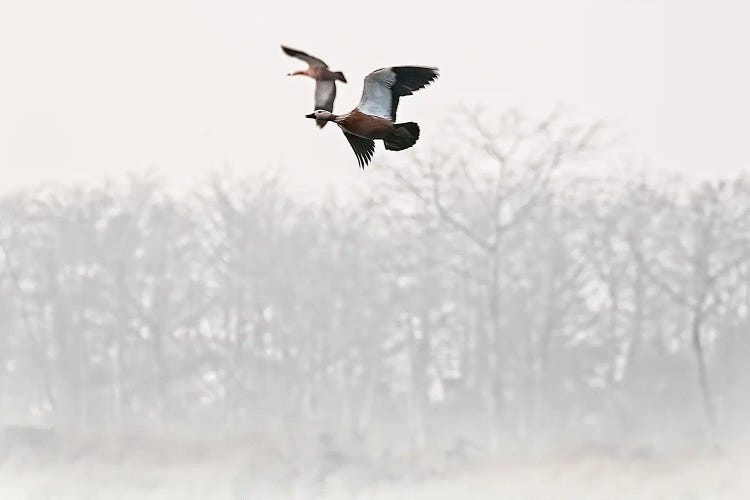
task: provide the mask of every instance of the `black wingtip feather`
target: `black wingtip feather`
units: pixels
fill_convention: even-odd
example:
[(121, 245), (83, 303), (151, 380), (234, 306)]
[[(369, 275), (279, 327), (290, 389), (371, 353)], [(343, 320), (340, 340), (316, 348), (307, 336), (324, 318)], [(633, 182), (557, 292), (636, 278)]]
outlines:
[(439, 77), (439, 69), (435, 67), (400, 66), (391, 68), (396, 76), (396, 82), (394, 85), (394, 89), (404, 93), (400, 95), (410, 95), (415, 91), (422, 89), (434, 81)]
[(390, 68), (396, 76), (396, 80), (391, 89), (392, 107), (391, 105), (392, 113), (391, 120), (396, 121), (396, 112), (400, 97), (411, 95), (416, 91), (425, 87), (436, 80), (439, 76), (439, 69), (435, 67), (397, 66)]
[(344, 132), (344, 134), (351, 146), (356, 156), (359, 167), (364, 170), (365, 166), (369, 164), (373, 156), (375, 148), (375, 144), (373, 140), (360, 137)]

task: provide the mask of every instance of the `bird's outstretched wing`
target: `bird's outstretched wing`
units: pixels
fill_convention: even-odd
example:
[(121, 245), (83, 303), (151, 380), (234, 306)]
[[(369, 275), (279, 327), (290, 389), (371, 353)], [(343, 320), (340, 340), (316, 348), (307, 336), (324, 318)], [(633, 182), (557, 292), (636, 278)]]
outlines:
[(356, 155), (359, 166), (363, 169), (371, 161), (375, 148), (374, 140), (360, 137), (346, 132), (343, 133), (345, 135)]
[(384, 118), (395, 121), (398, 104), (400, 97), (410, 95), (415, 91), (423, 88), (438, 78), (438, 68), (409, 66), (384, 68), (374, 71), (365, 77), (363, 93), (358, 108), (363, 113)]
[[(336, 85), (334, 81), (330, 80), (316, 80), (315, 99), (315, 109), (326, 110), (332, 112), (336, 94)], [(324, 120), (316, 120), (317, 125), (321, 128), (328, 122)]]
[(328, 67), (323, 61), (302, 51), (290, 48), (282, 45), (281, 47), (284, 53), (292, 57), (297, 58), (307, 63), (311, 66)]

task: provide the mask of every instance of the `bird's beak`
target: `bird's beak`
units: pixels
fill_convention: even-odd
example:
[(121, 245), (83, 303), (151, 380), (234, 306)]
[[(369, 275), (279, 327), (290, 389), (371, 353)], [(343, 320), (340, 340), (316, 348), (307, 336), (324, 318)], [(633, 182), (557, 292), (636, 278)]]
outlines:
[(315, 118), (315, 117), (314, 113), (311, 113), (304, 116), (307, 118)]

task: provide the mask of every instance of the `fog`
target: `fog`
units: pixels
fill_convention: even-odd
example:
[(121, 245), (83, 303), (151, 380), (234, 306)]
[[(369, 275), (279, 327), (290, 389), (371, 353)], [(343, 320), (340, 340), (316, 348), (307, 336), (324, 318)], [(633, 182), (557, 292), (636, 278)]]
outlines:
[[(750, 195), (745, 118), (750, 111), (747, 59), (749, 7), (741, 2), (505, 2), (434, 6), (382, 2), (377, 9), (343, 3), (255, 6), (236, 2), (32, 2), (0, 5), (0, 448), (0, 499), (248, 499), (749, 498), (750, 455)], [(365, 73), (394, 63), (440, 66), (441, 79), (400, 102), (399, 121), (419, 121), (422, 134), (415, 147), (399, 153), (376, 149), (374, 162), (363, 171), (335, 125), (320, 130), (302, 116), (312, 111), (312, 82), (284, 76), (304, 65), (279, 51), (281, 42), (311, 52), (346, 74), (350, 83), (340, 86), (335, 112), (345, 112), (358, 101)]]
[(461, 135), (396, 165), (380, 164), (369, 173), (370, 190), (303, 202), (286, 190), (283, 176), (217, 170), (184, 194), (171, 194), (156, 174), (132, 174), (128, 180), (30, 189), (4, 196), (0, 202), (1, 412), (4, 420), (0, 487), (20, 498), (404, 498), (472, 488), (477, 498), (603, 495), (740, 497), (747, 492), (738, 473), (747, 463), (749, 337), (750, 185), (743, 177), (699, 184), (641, 174), (595, 177), (576, 173), (575, 164), (594, 162), (608, 142), (601, 124), (575, 122), (558, 115), (537, 118), (513, 111), (464, 113), (453, 117)]

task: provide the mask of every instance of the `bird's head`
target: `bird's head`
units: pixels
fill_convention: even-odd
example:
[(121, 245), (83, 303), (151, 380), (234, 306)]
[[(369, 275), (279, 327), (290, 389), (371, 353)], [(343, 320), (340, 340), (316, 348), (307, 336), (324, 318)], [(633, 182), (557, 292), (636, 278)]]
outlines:
[(331, 112), (324, 110), (315, 110), (314, 112), (304, 116), (304, 117), (318, 120), (331, 121), (335, 119), (335, 116)]

